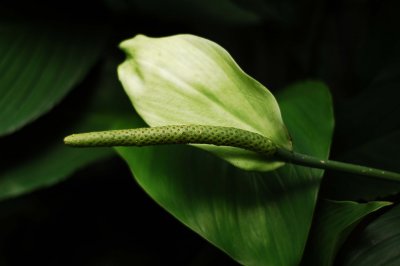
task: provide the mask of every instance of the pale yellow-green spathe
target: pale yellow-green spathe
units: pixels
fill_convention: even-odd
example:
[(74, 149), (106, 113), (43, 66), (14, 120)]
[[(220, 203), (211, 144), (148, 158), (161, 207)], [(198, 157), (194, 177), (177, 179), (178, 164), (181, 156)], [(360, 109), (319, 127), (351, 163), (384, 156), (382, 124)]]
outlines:
[[(138, 113), (150, 126), (157, 126), (183, 124), (196, 124), (234, 127), (258, 133), (268, 137), (277, 145), (292, 150), (291, 141), (282, 120), (279, 107), (274, 97), (265, 87), (242, 71), (225, 49), (213, 42), (197, 36), (189, 35), (177, 35), (160, 38), (152, 38), (140, 35), (122, 42), (119, 46), (126, 52), (127, 58), (119, 67), (118, 72), (119, 78), (125, 90)], [(207, 145), (195, 145), (215, 154), (242, 169), (264, 171), (272, 170), (283, 165), (283, 162), (271, 161), (255, 153), (232, 147), (219, 147)]]

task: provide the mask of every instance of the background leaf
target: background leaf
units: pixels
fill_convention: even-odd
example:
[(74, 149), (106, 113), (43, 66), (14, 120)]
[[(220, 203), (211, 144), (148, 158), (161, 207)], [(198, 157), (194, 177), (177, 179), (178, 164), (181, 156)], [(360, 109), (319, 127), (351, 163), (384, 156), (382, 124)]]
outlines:
[(313, 225), (307, 245), (305, 256), (302, 263), (304, 265), (315, 265), (324, 266), (333, 265), (335, 256), (340, 247), (357, 224), (367, 215), (385, 206), (390, 205), (390, 202), (371, 202), (363, 204), (347, 201), (336, 201), (322, 200), (318, 206), (313, 223)]
[[(1, 164), (0, 179), (0, 200), (18, 196), (32, 191), (36, 189), (52, 185), (65, 179), (78, 169), (97, 160), (104, 159), (114, 154), (111, 149), (88, 149), (80, 151), (65, 147), (62, 140), (67, 131), (64, 130), (53, 135), (52, 139), (37, 139), (35, 144), (30, 144), (31, 140), (27, 142), (21, 142), (19, 134), (13, 137), (2, 140), (9, 142), (5, 145), (12, 145), (13, 154), (6, 161)], [(81, 120), (78, 125), (73, 125), (74, 130), (91, 130), (96, 128), (100, 130), (106, 121), (110, 122), (110, 118), (99, 116), (93, 116)], [(8, 160), (14, 159), (13, 156), (19, 156), (18, 162), (11, 165), (7, 164)], [(21, 156), (25, 151), (29, 154), (34, 154), (34, 156)], [(31, 133), (36, 131), (30, 130)]]
[[(400, 145), (396, 145), (397, 141), (400, 136), (400, 107), (397, 96), (400, 83), (400, 65), (397, 67), (393, 66), (383, 70), (373, 81), (367, 90), (366, 90), (357, 97), (339, 106), (338, 115), (339, 122), (336, 138), (338, 146), (337, 151), (341, 147), (346, 147), (337, 153), (339, 154), (338, 160), (385, 169), (396, 172), (400, 171), (398, 156), (400, 152)], [(389, 195), (392, 195), (400, 192), (400, 183), (342, 173), (339, 174), (335, 173), (323, 180), (323, 193), (325, 197), (337, 199), (370, 200)], [(368, 106), (375, 107), (369, 111), (365, 111)]]
[(14, 21), (0, 20), (0, 27), (0, 132), (0, 136), (12, 133), (47, 112), (55, 105), (75, 86), (82, 80), (99, 56), (107, 39), (107, 28), (100, 24), (92, 25), (85, 23), (74, 23), (26, 21)]
[(338, 262), (341, 265), (351, 265), (364, 266), (374, 265), (378, 266), (382, 265), (389, 266), (393, 265), (394, 266), (400, 264), (400, 252), (398, 243), (400, 238), (400, 206), (398, 205), (373, 221), (347, 243), (342, 251), (342, 260)]
[[(400, 42), (399, 26), (400, 18), (397, 11), (400, 7), (400, 1), (359, 1), (347, 2), (340, 18), (331, 14), (329, 30), (325, 31), (328, 47), (321, 51), (321, 55), (332, 60), (322, 60), (318, 67), (323, 70), (327, 65), (329, 74), (334, 76), (327, 78), (334, 89), (336, 89), (335, 106), (337, 123), (332, 154), (334, 159), (400, 172), (398, 156), (400, 149), (400, 145), (396, 145), (400, 130), (400, 106), (398, 102), (399, 94), (400, 54), (398, 49)], [(398, 183), (346, 174), (334, 175), (328, 174), (323, 181), (321, 192), (324, 197), (341, 200), (372, 200), (400, 193), (400, 187)], [(339, 46), (340, 39), (347, 43)], [(335, 18), (337, 23), (332, 23)]]
[[(301, 258), (310, 226), (322, 171), (288, 164), (278, 170), (264, 173), (243, 171), (233, 167), (215, 157), (187, 146), (171, 147), (161, 147), (131, 148), (117, 148), (117, 150), (128, 163), (137, 181), (152, 198), (182, 222), (215, 245), (223, 250), (239, 262), (246, 265), (291, 265), (298, 264)], [(295, 150), (326, 158), (328, 153), (333, 123), (330, 94), (323, 84), (315, 82), (306, 82), (294, 85), (277, 97), (280, 104), (284, 120), (293, 136)], [(296, 124), (300, 117), (305, 125), (298, 129)], [(314, 120), (325, 118), (319, 121), (319, 127), (313, 127)], [(316, 139), (309, 138), (310, 130)], [(139, 119), (134, 126), (141, 126)]]
[[(124, 115), (124, 112), (131, 112), (130, 104), (123, 91), (117, 79), (115, 70), (117, 65), (116, 60), (109, 60), (99, 72), (99, 80), (93, 84), (84, 83), (84, 86), (92, 86), (90, 90), (75, 92), (64, 102), (53, 111), (51, 115), (43, 118), (15, 134), (0, 139), (0, 145), (7, 151), (7, 155), (0, 163), (0, 200), (21, 195), (32, 191), (36, 189), (52, 185), (65, 179), (78, 169), (93, 162), (115, 155), (114, 151), (110, 148), (90, 149), (74, 149), (63, 145), (63, 138), (73, 132), (80, 132), (96, 130), (114, 129), (116, 118)], [(85, 106), (79, 106), (75, 103), (83, 97), (87, 99)], [(75, 110), (65, 113), (64, 108), (69, 108), (75, 105)]]

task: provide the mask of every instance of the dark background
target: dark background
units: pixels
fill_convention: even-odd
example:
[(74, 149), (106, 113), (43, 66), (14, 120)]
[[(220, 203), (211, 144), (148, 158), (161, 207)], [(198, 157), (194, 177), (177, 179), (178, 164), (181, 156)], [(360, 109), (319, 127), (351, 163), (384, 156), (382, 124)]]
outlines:
[[(222, 3), (230, 1), (162, 1), (106, 0), (102, 1), (67, 1), (42, 4), (31, 1), (14, 1), (0, 4), (0, 13), (4, 17), (13, 17), (27, 21), (38, 20), (50, 23), (57, 21), (78, 24), (105, 24), (109, 37), (104, 56), (82, 83), (76, 88), (52, 112), (38, 119), (39, 125), (51, 122), (73, 104), (78, 106), (85, 103), (78, 90), (100, 74), (98, 65), (110, 54), (121, 63), (124, 57), (117, 47), (119, 42), (140, 33), (152, 36), (162, 36), (180, 33), (190, 33), (211, 39), (226, 48), (244, 70), (262, 83), (273, 92), (299, 80), (316, 79), (324, 81), (332, 91), (337, 125), (330, 157), (400, 171), (397, 161), (399, 148), (397, 138), (400, 134), (399, 120), (400, 58), (399, 1), (345, 0), (332, 1), (290, 0), (231, 0), (238, 8), (253, 15), (244, 16), (241, 12), (227, 12)], [(0, 203), (0, 265), (8, 266), (32, 264), (47, 265), (237, 265), (231, 259), (181, 224), (152, 201), (135, 182), (124, 162), (115, 157), (84, 168), (65, 181), (51, 187)], [(360, 188), (361, 181), (355, 178), (328, 172), (320, 196), (325, 198), (362, 200), (387, 196), (394, 185), (383, 182)], [(33, 124), (23, 129), (21, 135), (40, 126)]]

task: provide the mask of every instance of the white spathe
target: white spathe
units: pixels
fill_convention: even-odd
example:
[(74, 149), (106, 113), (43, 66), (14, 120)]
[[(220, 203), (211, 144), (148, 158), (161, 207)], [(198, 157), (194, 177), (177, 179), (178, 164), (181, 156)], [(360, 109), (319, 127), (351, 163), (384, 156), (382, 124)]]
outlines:
[[(292, 150), (292, 145), (288, 133), (282, 119), (279, 107), (274, 97), (265, 87), (242, 71), (226, 50), (212, 41), (193, 35), (177, 35), (160, 38), (152, 38), (140, 35), (122, 42), (119, 47), (127, 53), (127, 59), (119, 66), (118, 71), (119, 78), (134, 107), (147, 124), (154, 126), (185, 124), (195, 124), (236, 127), (261, 134), (269, 138), (276, 144), (287, 149)], [(246, 170), (268, 171), (283, 166), (282, 162), (272, 161), (252, 152), (232, 147), (220, 147), (209, 145), (195, 145), (198, 147), (212, 152), (236, 166)]]

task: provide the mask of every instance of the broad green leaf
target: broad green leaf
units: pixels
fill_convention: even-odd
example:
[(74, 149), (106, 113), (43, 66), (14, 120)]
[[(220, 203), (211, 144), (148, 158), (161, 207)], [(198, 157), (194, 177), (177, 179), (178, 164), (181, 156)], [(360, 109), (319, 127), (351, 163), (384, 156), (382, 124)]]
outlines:
[(103, 26), (94, 26), (83, 24), (50, 22), (52, 23), (29, 21), (13, 22), (0, 20), (0, 136), (12, 133), (47, 112), (55, 105), (76, 85), (83, 79), (98, 58), (103, 48), (107, 35), (107, 29)]
[(70, 97), (48, 115), (14, 134), (0, 139), (3, 155), (0, 164), (0, 200), (18, 196), (56, 183), (64, 180), (77, 170), (93, 162), (116, 155), (112, 149), (76, 149), (68, 147), (63, 144), (63, 138), (70, 133), (98, 130), (113, 129), (116, 121), (125, 111), (124, 106), (131, 110), (130, 104), (119, 83), (115, 72), (116, 62), (108, 61), (98, 73), (99, 79), (92, 84), (99, 84), (89, 91), (84, 91), (88, 87), (81, 87)]
[[(227, 52), (217, 44), (205, 39), (191, 35), (178, 35), (161, 38), (151, 38), (139, 35), (134, 38), (122, 42), (120, 46), (127, 53), (127, 60), (119, 66), (118, 73), (125, 90), (137, 111), (147, 124), (151, 126), (157, 126), (179, 124), (199, 124), (235, 127), (255, 132), (270, 138), (275, 144), (291, 150), (291, 141), (282, 120), (279, 107), (273, 95), (261, 84), (243, 72)], [(223, 158), (234, 165), (243, 169), (267, 171), (282, 166), (283, 162), (267, 161), (264, 157), (252, 152), (232, 147), (218, 147), (210, 145), (197, 145), (198, 147), (212, 152)]]
[(372, 222), (361, 232), (357, 238), (352, 241), (347, 245), (347, 249), (342, 251), (343, 257), (343, 261), (341, 261), (341, 265), (347, 265), (368, 266), (372, 265), (377, 266), (393, 266), (400, 265), (399, 247), (400, 239), (400, 206), (398, 205)]
[(313, 225), (308, 242), (306, 252), (302, 265), (313, 265), (324, 266), (333, 265), (336, 253), (354, 228), (365, 216), (381, 208), (391, 204), (388, 202), (371, 202), (363, 204), (349, 201), (336, 201), (322, 200), (317, 209)]
[(284, 121), (288, 128), (296, 149), (307, 154), (313, 154), (317, 156), (326, 157), (329, 152), (334, 122), (332, 100), (328, 89), (324, 83), (316, 81), (304, 81), (292, 85), (287, 89), (278, 94), (277, 98), (282, 111)]
[[(137, 181), (152, 198), (184, 224), (224, 251), (240, 263), (247, 265), (298, 265), (301, 259), (310, 228), (320, 181), (323, 171), (289, 164), (270, 172), (243, 171), (208, 153), (186, 146), (160, 146), (158, 147), (130, 148), (117, 148), (118, 152), (128, 163)], [(323, 84), (315, 82), (307, 82), (293, 85), (277, 97), (280, 104), (284, 120), (292, 135), (295, 150), (327, 159), (332, 134), (333, 122), (332, 104), (329, 92)], [(134, 126), (138, 127), (143, 126), (143, 122), (137, 120)], [(124, 127), (132, 127), (131, 124)]]

